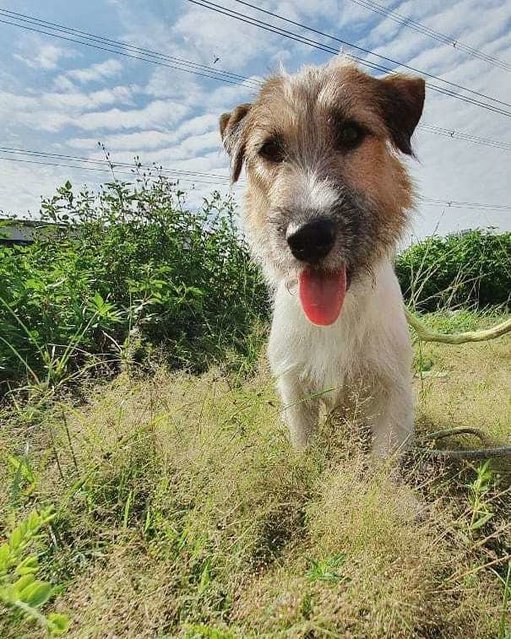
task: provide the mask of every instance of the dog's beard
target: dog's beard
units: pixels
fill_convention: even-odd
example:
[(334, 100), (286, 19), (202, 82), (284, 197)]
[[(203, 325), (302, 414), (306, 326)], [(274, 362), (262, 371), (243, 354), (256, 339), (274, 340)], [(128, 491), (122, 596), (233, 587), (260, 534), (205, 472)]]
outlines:
[[(335, 223), (336, 231), (336, 240), (332, 251), (312, 270), (322, 272), (332, 277), (338, 276), (344, 269), (346, 273), (346, 290), (356, 283), (373, 279), (375, 267), (384, 258), (393, 255), (400, 236), (395, 227), (389, 228), (384, 224), (376, 206), (361, 195), (343, 189), (339, 205), (323, 214)], [(307, 264), (296, 259), (292, 254), (286, 240), (285, 231), (292, 217), (287, 208), (271, 211), (264, 226), (256, 231), (251, 238), (252, 254), (261, 265), (269, 285), (275, 290), (282, 281), (290, 293), (294, 295), (299, 294), (299, 285), (303, 272), (309, 268)]]

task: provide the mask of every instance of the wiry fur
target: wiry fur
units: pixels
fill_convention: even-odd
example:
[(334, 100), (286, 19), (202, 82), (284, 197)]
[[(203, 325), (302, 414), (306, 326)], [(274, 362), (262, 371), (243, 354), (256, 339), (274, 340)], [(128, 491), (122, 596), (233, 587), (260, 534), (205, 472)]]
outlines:
[[(373, 430), (375, 451), (383, 456), (410, 443), (413, 429), (413, 407), (410, 375), (411, 351), (400, 291), (391, 263), (397, 241), (406, 225), (407, 213), (413, 203), (412, 184), (397, 153), (411, 154), (410, 138), (423, 110), (424, 81), (396, 74), (383, 79), (372, 78), (345, 61), (337, 59), (322, 67), (307, 67), (296, 75), (279, 74), (267, 80), (253, 104), (244, 104), (221, 117), (221, 134), (232, 161), (234, 181), (245, 163), (248, 181), (245, 221), (254, 254), (261, 263), (275, 294), (274, 315), (269, 347), (270, 360), (286, 410), (292, 441), (300, 449), (308, 444), (318, 418), (318, 394), (329, 407), (342, 405), (353, 386), (364, 389), (366, 414)], [(297, 297), (297, 279), (304, 266), (290, 251), (287, 240), (292, 231), (318, 217), (330, 219), (335, 225), (335, 246), (319, 265), (322, 271), (335, 271), (346, 266), (351, 282), (339, 319), (329, 327), (313, 326), (306, 318)], [(339, 147), (338, 135), (345, 123), (355, 121), (367, 132), (360, 146), (348, 151)], [(285, 152), (284, 162), (272, 163), (261, 157), (260, 148), (269, 138), (278, 140)]]

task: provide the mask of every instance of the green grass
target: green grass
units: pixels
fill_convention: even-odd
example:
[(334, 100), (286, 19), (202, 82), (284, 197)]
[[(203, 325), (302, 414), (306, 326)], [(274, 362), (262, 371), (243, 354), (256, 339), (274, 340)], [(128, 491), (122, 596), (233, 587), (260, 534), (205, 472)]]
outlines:
[[(283, 637), (301, 639), (338, 638), (503, 639), (510, 636), (511, 491), (508, 465), (439, 464), (418, 455), (409, 461), (403, 482), (396, 483), (388, 466), (373, 463), (350, 425), (325, 420), (311, 450), (302, 455), (291, 452), (280, 418), (280, 407), (263, 357), (257, 375), (247, 379), (212, 370), (201, 377), (159, 370), (148, 379), (122, 374), (113, 381), (84, 388), (80, 402), (73, 397), (8, 408), (2, 417), (0, 436), (0, 540), (32, 511), (54, 506), (55, 516), (27, 552), (39, 558), (38, 579), (56, 586), (50, 599), (39, 608), (42, 614), (65, 613), (72, 619), (68, 636), (78, 639), (114, 637), (133, 638), (233, 639)], [(491, 342), (458, 346), (416, 345), (417, 426), (419, 435), (447, 426), (482, 427), (495, 442), (509, 441), (511, 433), (510, 379), (510, 337)], [(4, 639), (45, 637), (43, 626), (0, 602), (0, 637)], [(429, 317), (434, 328), (471, 329), (495, 320), (460, 314)]]

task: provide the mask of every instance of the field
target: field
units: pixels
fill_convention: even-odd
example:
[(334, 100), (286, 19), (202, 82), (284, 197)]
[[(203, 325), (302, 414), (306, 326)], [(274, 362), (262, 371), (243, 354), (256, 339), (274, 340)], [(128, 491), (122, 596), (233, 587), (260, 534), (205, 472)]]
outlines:
[[(387, 466), (376, 467), (365, 451), (355, 425), (326, 420), (312, 450), (302, 456), (291, 452), (280, 422), (280, 410), (262, 354), (254, 375), (241, 377), (213, 369), (200, 376), (160, 369), (148, 378), (122, 372), (114, 381), (90, 383), (80, 397), (8, 408), (0, 431), (1, 469), (0, 516), (8, 530), (34, 510), (53, 505), (57, 514), (33, 543), (39, 554), (39, 578), (57, 586), (43, 610), (67, 614), (72, 622), (66, 636), (77, 638), (151, 637), (216, 638), (282, 637), (505, 638), (511, 636), (510, 602), (511, 504), (508, 466), (433, 461), (419, 451), (409, 460), (403, 481), (396, 485)], [(495, 443), (507, 440), (511, 432), (509, 336), (490, 342), (457, 346), (425, 345), (416, 348), (417, 423), (419, 435), (444, 427), (480, 426)], [(35, 620), (4, 608), (0, 623), (2, 639), (46, 636)], [(452, 330), (495, 323), (498, 318), (463, 314), (429, 316), (429, 324)]]
[[(49, 225), (33, 245), (0, 248), (0, 579), (0, 639), (30, 639), (60, 634), (72, 638), (237, 639), (274, 638), (511, 639), (511, 470), (509, 461), (441, 461), (425, 448), (481, 446), (477, 438), (425, 441), (427, 433), (463, 425), (483, 429), (489, 446), (509, 443), (511, 432), (511, 336), (481, 343), (452, 346), (414, 342), (418, 445), (398, 478), (392, 463), (377, 463), (367, 454), (367, 439), (359, 424), (326, 415), (313, 447), (301, 456), (290, 449), (265, 357), (269, 307), (265, 286), (240, 237), (234, 203), (213, 194), (198, 211), (189, 212), (183, 194), (167, 179), (142, 177), (136, 183), (106, 183), (99, 193), (77, 192), (68, 182), (41, 205), (42, 220)], [(445, 238), (431, 238), (399, 255), (396, 267), (407, 305), (436, 330), (455, 332), (491, 326), (509, 316), (511, 234), (477, 230)]]

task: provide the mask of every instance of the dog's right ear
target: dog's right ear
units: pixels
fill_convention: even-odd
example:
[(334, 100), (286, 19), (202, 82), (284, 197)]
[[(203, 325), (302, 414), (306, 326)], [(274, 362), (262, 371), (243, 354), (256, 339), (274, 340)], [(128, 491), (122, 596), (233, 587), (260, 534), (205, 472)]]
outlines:
[(382, 110), (391, 135), (392, 141), (396, 148), (408, 155), (413, 155), (411, 144), (411, 137), (417, 125), (422, 114), (425, 96), (425, 81), (421, 78), (397, 73), (378, 80), (380, 91)]
[(230, 157), (232, 169), (231, 178), (232, 182), (236, 182), (240, 175), (243, 163), (246, 143), (244, 134), (245, 124), (245, 118), (251, 108), (251, 103), (246, 103), (236, 107), (232, 112), (222, 114), (220, 118), (220, 132), (224, 146)]

